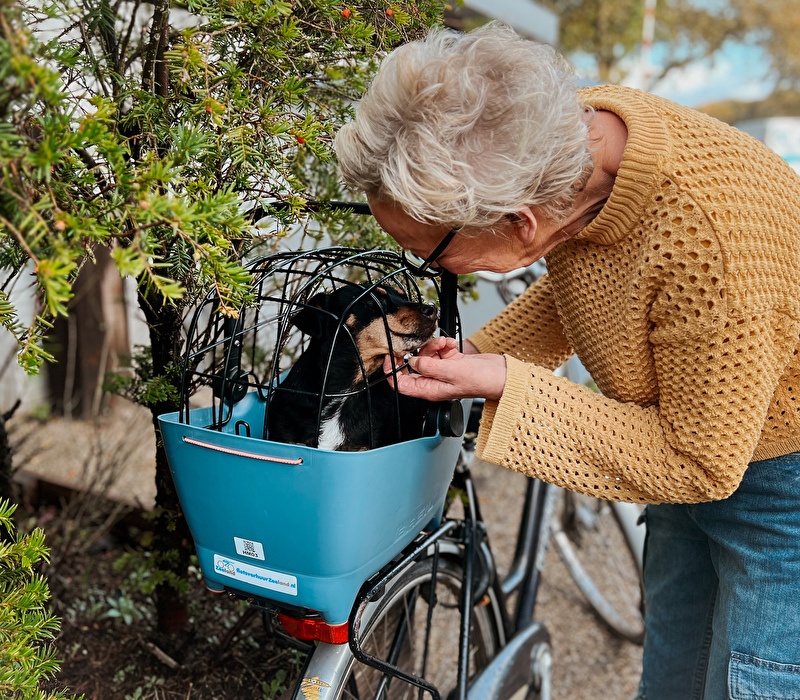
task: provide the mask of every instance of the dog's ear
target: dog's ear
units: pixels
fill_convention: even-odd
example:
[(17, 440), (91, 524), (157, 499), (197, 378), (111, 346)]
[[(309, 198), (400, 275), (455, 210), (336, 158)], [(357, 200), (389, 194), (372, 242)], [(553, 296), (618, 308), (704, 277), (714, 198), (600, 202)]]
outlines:
[(301, 310), (294, 314), (291, 319), (292, 324), (303, 333), (313, 338), (319, 338), (323, 337), (327, 329), (329, 319), (329, 315), (326, 311), (327, 307), (327, 303), (329, 295), (325, 293), (319, 293), (314, 296), (305, 304)]

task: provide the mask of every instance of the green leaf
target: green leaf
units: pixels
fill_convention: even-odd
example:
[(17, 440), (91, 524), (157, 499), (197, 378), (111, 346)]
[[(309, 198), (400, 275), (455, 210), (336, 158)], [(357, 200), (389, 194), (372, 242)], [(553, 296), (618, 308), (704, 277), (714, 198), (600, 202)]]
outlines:
[(59, 315), (67, 316), (66, 304), (73, 296), (71, 281), (71, 276), (77, 267), (77, 263), (62, 253), (59, 257), (43, 258), (38, 261), (36, 269), (36, 275), (44, 294), (45, 305), (49, 313), (54, 316)]

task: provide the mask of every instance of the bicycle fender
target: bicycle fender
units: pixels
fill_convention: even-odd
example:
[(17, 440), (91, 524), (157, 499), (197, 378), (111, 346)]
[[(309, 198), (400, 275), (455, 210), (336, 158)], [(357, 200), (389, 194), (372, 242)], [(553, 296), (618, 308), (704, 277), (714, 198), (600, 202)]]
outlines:
[(467, 696), (468, 700), (507, 700), (514, 695), (522, 688), (531, 688), (539, 691), (538, 699), (549, 700), (550, 696), (551, 655), (549, 633), (541, 623), (533, 622), (515, 635), (483, 671), (477, 677), (469, 688)]

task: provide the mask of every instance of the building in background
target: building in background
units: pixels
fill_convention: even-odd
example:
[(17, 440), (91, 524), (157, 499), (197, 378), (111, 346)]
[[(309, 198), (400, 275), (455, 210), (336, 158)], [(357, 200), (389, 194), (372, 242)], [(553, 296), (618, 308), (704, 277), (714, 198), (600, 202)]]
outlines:
[(769, 117), (758, 119), (748, 120), (736, 123), (736, 127), (760, 140), (779, 155), (800, 174), (800, 117)]
[(541, 42), (555, 45), (559, 37), (559, 20), (556, 14), (532, 0), (464, 0), (463, 4), (448, 12), (447, 23), (454, 28), (469, 29), (487, 19), (498, 20), (510, 25), (519, 33), (531, 39)]

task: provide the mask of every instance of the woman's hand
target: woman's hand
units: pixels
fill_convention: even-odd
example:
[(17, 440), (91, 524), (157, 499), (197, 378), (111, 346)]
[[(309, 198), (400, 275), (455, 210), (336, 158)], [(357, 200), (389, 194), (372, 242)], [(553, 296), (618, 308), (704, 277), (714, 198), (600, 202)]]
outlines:
[(481, 354), (470, 344), (465, 347), (466, 353), (459, 352), (457, 340), (439, 337), (431, 340), (420, 349), (419, 354), (408, 359), (408, 367), (393, 378), (391, 358), (387, 356), (384, 363), (384, 369), (390, 384), (403, 394), (432, 401), (466, 398), (482, 398), (498, 400), (502, 393), (506, 378), (505, 358), (501, 355)]

